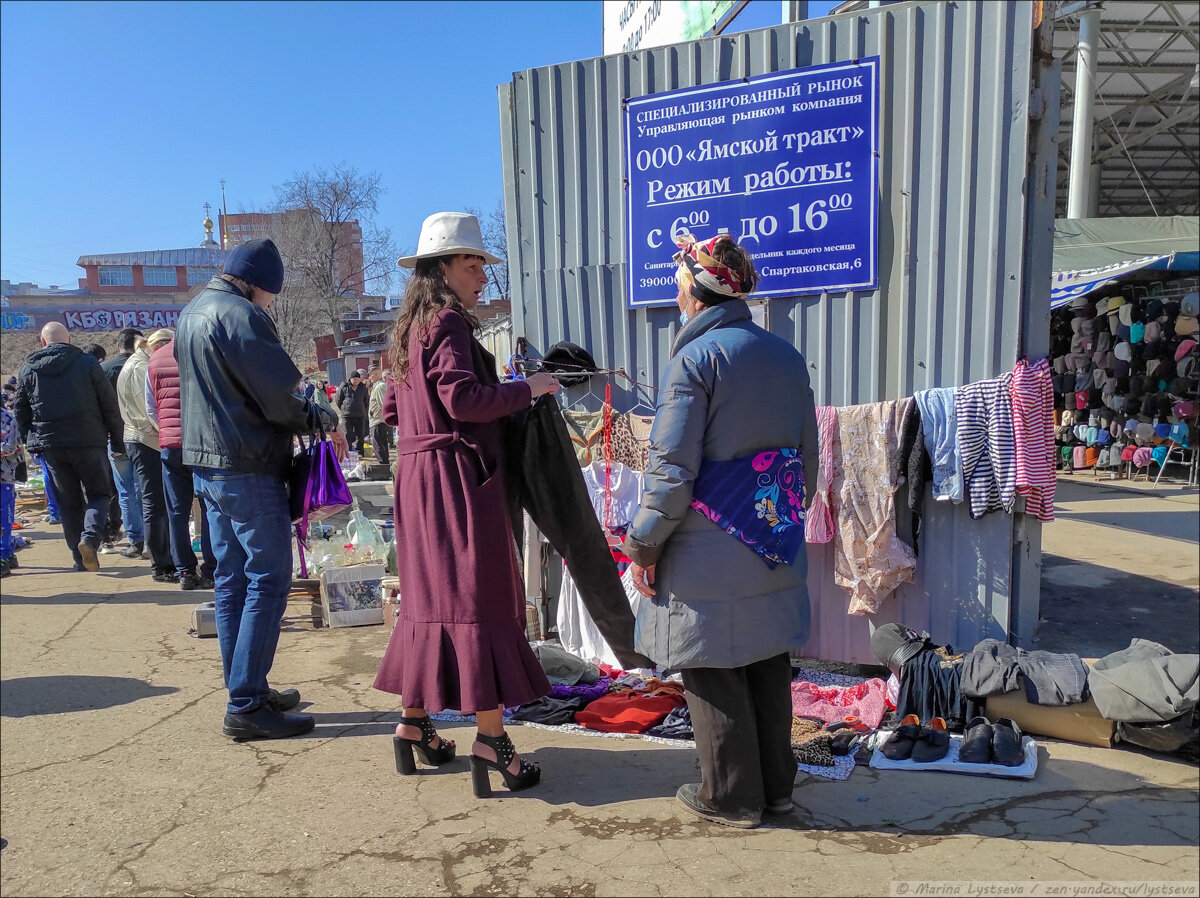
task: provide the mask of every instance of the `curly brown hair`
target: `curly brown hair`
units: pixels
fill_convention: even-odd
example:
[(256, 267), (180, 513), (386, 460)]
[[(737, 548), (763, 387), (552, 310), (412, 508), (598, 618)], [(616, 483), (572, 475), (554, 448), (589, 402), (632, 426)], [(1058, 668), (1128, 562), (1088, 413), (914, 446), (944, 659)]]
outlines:
[(424, 338), (434, 318), (444, 309), (453, 309), (463, 315), (475, 332), (482, 328), (475, 315), (463, 305), (459, 298), (444, 280), (441, 263), (449, 264), (458, 256), (446, 255), (419, 260), (405, 287), (402, 309), (392, 329), (389, 357), (397, 381), (406, 381), (410, 365), (409, 342), (413, 327)]

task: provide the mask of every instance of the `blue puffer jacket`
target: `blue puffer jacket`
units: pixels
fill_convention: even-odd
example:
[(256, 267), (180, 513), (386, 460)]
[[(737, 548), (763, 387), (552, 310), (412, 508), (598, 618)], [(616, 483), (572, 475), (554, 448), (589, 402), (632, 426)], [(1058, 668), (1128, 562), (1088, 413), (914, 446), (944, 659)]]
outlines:
[(188, 466), (212, 468), (235, 473), (262, 473), (285, 478), (291, 463), (293, 435), (313, 433), (320, 415), (328, 430), (337, 425), (335, 415), (296, 395), (302, 375), (283, 348), (270, 315), (247, 300), (235, 287), (217, 276), (181, 312), (175, 339), (175, 353), (179, 368), (183, 463)]
[(754, 324), (747, 304), (733, 299), (697, 313), (679, 333), (660, 389), (641, 503), (626, 537), (625, 550), (637, 564), (657, 564), (654, 599), (641, 601), (636, 620), (635, 648), (665, 668), (739, 667), (799, 648), (807, 638), (809, 619), (806, 554), (801, 550), (794, 564), (768, 568), (755, 552), (691, 508), (692, 487), (704, 459), (732, 460), (764, 449), (800, 448), (809, 498), (818, 472), (817, 429), (814, 402), (804, 359), (791, 345)]

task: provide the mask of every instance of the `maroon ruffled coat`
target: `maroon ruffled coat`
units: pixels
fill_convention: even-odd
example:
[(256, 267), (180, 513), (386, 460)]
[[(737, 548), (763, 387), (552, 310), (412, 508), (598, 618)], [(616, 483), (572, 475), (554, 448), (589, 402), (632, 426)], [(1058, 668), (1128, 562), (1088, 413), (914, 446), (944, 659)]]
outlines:
[(493, 358), (475, 338), (463, 314), (445, 309), (435, 318), (423, 340), (414, 330), (409, 343), (410, 367), (406, 383), (391, 381), (384, 403), (384, 422), (398, 427), (395, 496), (397, 563), (401, 595), (400, 614), (373, 686), (403, 696), (403, 705), (435, 711), (454, 708), (468, 713), (529, 702), (549, 692), (549, 684), (526, 639), (524, 597), (506, 496), (500, 419), (530, 404), (531, 392), (524, 382), (500, 383)]

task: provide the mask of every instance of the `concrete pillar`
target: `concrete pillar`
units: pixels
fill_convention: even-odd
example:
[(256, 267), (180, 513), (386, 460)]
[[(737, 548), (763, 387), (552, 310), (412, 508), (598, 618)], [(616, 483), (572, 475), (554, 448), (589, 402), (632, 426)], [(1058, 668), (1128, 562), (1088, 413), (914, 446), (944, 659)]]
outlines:
[(1099, 8), (1090, 8), (1081, 14), (1077, 51), (1073, 125), (1068, 190), (1068, 218), (1087, 218), (1091, 190), (1094, 111), (1097, 54), (1101, 13)]
[(809, 18), (809, 3), (805, 0), (782, 0), (782, 23), (786, 24), (788, 23), (804, 21)]

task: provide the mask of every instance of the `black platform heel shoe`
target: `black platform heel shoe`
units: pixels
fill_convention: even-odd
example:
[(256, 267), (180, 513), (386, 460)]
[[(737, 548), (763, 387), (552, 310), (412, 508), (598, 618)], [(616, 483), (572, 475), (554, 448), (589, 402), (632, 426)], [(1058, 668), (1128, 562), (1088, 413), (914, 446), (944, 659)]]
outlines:
[(493, 761), (472, 754), (470, 761), (474, 795), (478, 798), (492, 797), (488, 768), (494, 768), (500, 772), (508, 789), (514, 792), (534, 786), (540, 781), (541, 767), (535, 762), (520, 761), (519, 773), (513, 774), (509, 769), (517, 751), (506, 732), (497, 738), (477, 733), (476, 740), (484, 745), (491, 747), (496, 752), (497, 760)]
[(428, 716), (415, 718), (401, 716), (400, 725), (417, 727), (422, 730), (421, 740), (411, 740), (395, 735), (393, 739), (397, 773), (408, 775), (415, 774), (416, 768), (413, 752), (414, 747), (426, 765), (439, 766), (453, 760), (455, 756), (455, 742), (442, 738), (438, 748), (433, 748), (430, 743), (438, 736), (435, 726)]

